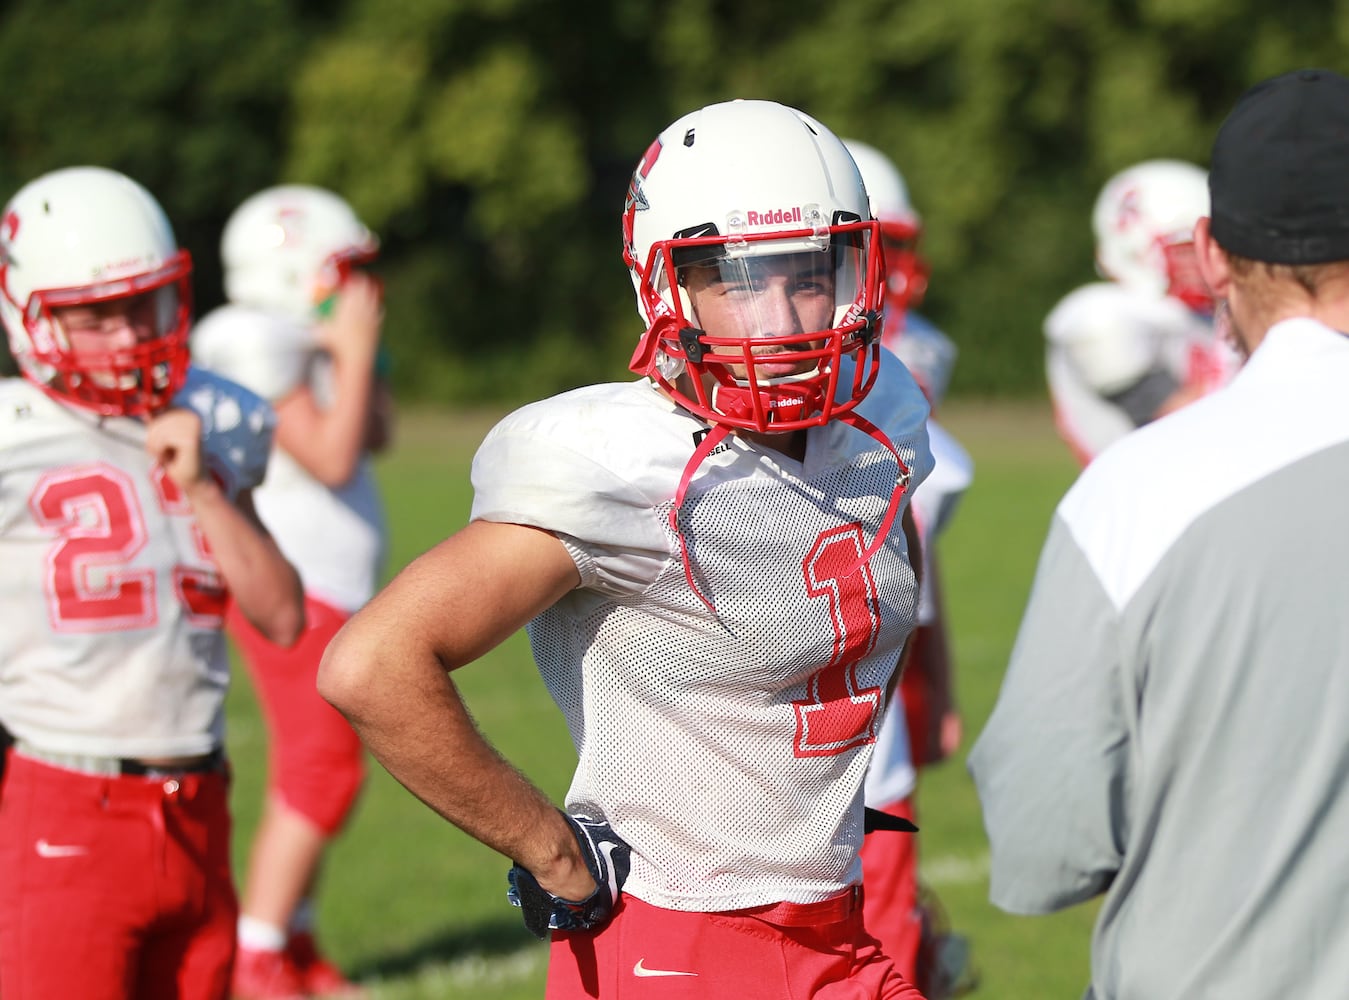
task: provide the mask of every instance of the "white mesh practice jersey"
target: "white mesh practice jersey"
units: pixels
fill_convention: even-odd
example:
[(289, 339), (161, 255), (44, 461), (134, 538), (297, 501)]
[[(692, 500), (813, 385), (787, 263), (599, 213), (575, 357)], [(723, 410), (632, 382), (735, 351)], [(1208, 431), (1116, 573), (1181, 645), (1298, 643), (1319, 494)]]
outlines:
[[(226, 590), (186, 498), (145, 452), (145, 424), (130, 418), (102, 418), (61, 405), (21, 378), (0, 380), (0, 665), (0, 721), (19, 737), (51, 751), (111, 756), (178, 756), (204, 753), (221, 745), (228, 667), (221, 632)], [(204, 454), (209, 467), (232, 496), (255, 485), (265, 471), (274, 417), (268, 404), (240, 387), (193, 369), (174, 404), (195, 410), (202, 417)]]
[[(367, 602), (377, 588), (385, 554), (386, 533), (382, 506), (369, 458), (362, 459), (350, 480), (334, 490), (317, 479), (279, 445), (274, 452), (266, 481), (254, 494), (256, 509), (288, 559), (296, 568), (306, 592), (344, 611), (354, 611)], [(274, 403), (302, 386), (310, 389), (321, 406), (332, 399), (331, 359), (316, 343), (313, 328), (273, 313), (227, 304), (205, 315), (191, 334), (193, 361), (247, 387)]]
[[(566, 717), (580, 760), (566, 803), (574, 813), (605, 817), (634, 850), (626, 891), (654, 905), (677, 910), (718, 911), (781, 901), (814, 902), (860, 880), (861, 786), (884, 709), (884, 690), (916, 614), (916, 587), (898, 517), (880, 548), (860, 571), (857, 562), (874, 537), (901, 475), (892, 455), (866, 434), (836, 421), (810, 430), (804, 463), (730, 435), (696, 468), (678, 518), (695, 582), (712, 609), (690, 588), (670, 515), (680, 480), (706, 427), (643, 381), (579, 389), (517, 411), (492, 430), (473, 463), (474, 517), (550, 528), (570, 547), (583, 584), (530, 624), (529, 633), (541, 674)], [(902, 380), (907, 407), (892, 410), (885, 428), (911, 472), (911, 490), (930, 470), (923, 396), (901, 366), (890, 366), (887, 377)]]
[(1138, 425), (1119, 402), (1110, 399), (1151, 373), (1163, 372), (1177, 388), (1184, 386), (1206, 393), (1227, 383), (1241, 364), (1238, 354), (1214, 333), (1212, 322), (1173, 298), (1148, 295), (1115, 283), (1101, 282), (1082, 286), (1063, 298), (1045, 320), (1047, 380), (1060, 431), (1084, 464)]

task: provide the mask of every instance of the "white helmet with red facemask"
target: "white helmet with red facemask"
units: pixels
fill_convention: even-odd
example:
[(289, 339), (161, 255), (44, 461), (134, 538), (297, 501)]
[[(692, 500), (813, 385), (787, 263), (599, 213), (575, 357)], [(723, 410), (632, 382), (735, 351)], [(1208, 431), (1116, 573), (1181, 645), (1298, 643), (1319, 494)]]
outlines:
[(1092, 219), (1099, 272), (1120, 284), (1158, 296), (1169, 295), (1197, 311), (1212, 312), (1213, 298), (1200, 276), (1194, 256), (1193, 231), (1198, 218), (1210, 214), (1206, 171), (1192, 163), (1162, 159), (1141, 162), (1116, 174), (1104, 186), (1095, 203)]
[[(185, 380), (189, 357), (186, 337), (191, 323), (191, 261), (188, 252), (179, 248), (162, 206), (139, 184), (116, 171), (86, 166), (61, 169), (34, 179), (11, 198), (0, 219), (0, 310), (12, 353), (24, 376), (57, 399), (106, 416), (145, 416), (164, 409)], [(112, 339), (101, 350), (75, 349), (62, 316), (85, 310), (96, 326), (115, 314), (124, 318), (111, 321), (135, 327), (134, 339)]]
[[(859, 173), (842, 142), (825, 126), (803, 113), (775, 102), (746, 100), (716, 104), (688, 114), (666, 128), (648, 150), (633, 175), (623, 219), (624, 255), (635, 287), (639, 312), (647, 326), (630, 365), (637, 374), (650, 376), (683, 407), (714, 424), (764, 433), (785, 432), (819, 424), (851, 411), (873, 384), (879, 359), (878, 326), (882, 292), (879, 236)], [(819, 329), (804, 329), (780, 312), (768, 316), (749, 302), (767, 274), (791, 268), (791, 281), (830, 295), (829, 307)], [(685, 284), (692, 269), (709, 269), (720, 286), (744, 295), (743, 321), (734, 335), (702, 329)], [(857, 364), (840, 365), (850, 355)]]
[(868, 193), (872, 211), (880, 226), (884, 248), (886, 272), (886, 308), (900, 313), (920, 305), (928, 286), (929, 266), (916, 250), (923, 231), (922, 219), (911, 202), (906, 182), (895, 164), (876, 148), (857, 140), (846, 139), (845, 144), (857, 165)]
[(378, 256), (379, 242), (344, 199), (326, 189), (305, 185), (282, 185), (259, 191), (240, 204), (227, 220), (220, 244), (226, 296), (233, 303), (282, 314), (300, 323), (312, 323), (354, 267), (370, 263)]

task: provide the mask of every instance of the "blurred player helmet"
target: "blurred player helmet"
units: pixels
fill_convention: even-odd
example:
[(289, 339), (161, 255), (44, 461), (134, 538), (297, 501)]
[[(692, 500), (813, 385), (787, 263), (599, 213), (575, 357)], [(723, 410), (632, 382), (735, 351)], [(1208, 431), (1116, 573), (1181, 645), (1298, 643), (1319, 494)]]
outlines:
[(1103, 275), (1125, 286), (1157, 295), (1171, 295), (1197, 311), (1212, 311), (1213, 298), (1200, 276), (1194, 255), (1193, 232), (1196, 221), (1209, 213), (1207, 174), (1202, 168), (1184, 161), (1158, 159), (1137, 164), (1113, 176), (1101, 190), (1092, 212), (1098, 267)]
[(886, 307), (901, 313), (920, 304), (928, 286), (929, 266), (916, 250), (923, 231), (921, 216), (912, 205), (905, 180), (893, 162), (876, 148), (857, 140), (846, 139), (844, 143), (855, 161), (865, 184), (874, 217), (879, 221), (883, 240), (886, 272)]
[[(874, 382), (879, 361), (879, 316), (883, 291), (879, 236), (858, 171), (842, 142), (825, 126), (801, 112), (774, 102), (742, 100), (708, 106), (674, 121), (650, 146), (634, 171), (622, 221), (625, 257), (635, 288), (639, 313), (647, 326), (631, 362), (632, 371), (651, 377), (688, 411), (720, 425), (767, 433), (797, 430), (851, 412)], [(816, 256), (833, 300), (832, 319), (824, 330), (757, 329), (741, 337), (711, 336), (701, 329), (683, 284), (688, 268), (719, 268), (723, 281), (752, 285), (758, 269), (773, 266), (770, 259), (784, 254)], [(774, 351), (780, 369), (784, 351), (813, 364), (807, 372), (782, 377), (769, 374)], [(737, 380), (730, 364), (745, 368)], [(849, 355), (857, 364), (839, 365)]]
[[(56, 398), (106, 416), (143, 416), (164, 409), (185, 380), (189, 358), (187, 337), (191, 321), (191, 258), (179, 248), (162, 206), (140, 184), (117, 172), (99, 167), (83, 166), (57, 170), (33, 180), (14, 195), (0, 217), (0, 310), (12, 353), (24, 376)], [(137, 342), (92, 352), (74, 349), (66, 328), (53, 310), (88, 306), (96, 324), (111, 310), (122, 317), (138, 316)]]
[(344, 199), (327, 190), (309, 185), (281, 185), (257, 192), (238, 206), (227, 221), (220, 243), (226, 297), (233, 303), (282, 314), (298, 322), (311, 323), (354, 268), (372, 262), (378, 254), (379, 242)]

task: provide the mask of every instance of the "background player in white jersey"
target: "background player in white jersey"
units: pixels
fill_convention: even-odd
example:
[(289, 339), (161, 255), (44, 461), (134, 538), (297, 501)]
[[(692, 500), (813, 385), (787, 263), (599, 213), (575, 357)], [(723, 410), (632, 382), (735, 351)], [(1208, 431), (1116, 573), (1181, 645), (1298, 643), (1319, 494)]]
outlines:
[(1197, 220), (1208, 212), (1207, 174), (1194, 164), (1173, 160), (1149, 160), (1131, 167), (1110, 178), (1096, 200), (1092, 218), (1098, 269), (1105, 281), (1090, 283), (1071, 292), (1054, 307), (1045, 321), (1047, 379), (1060, 434), (1084, 466), (1117, 438), (1227, 383), (1240, 361), (1227, 340), (1214, 333), (1212, 298), (1196, 266), (1192, 233)]
[(231, 882), (223, 703), (229, 677), (222, 625), (227, 596), (274, 642), (291, 643), (301, 631), (303, 616), (299, 579), (258, 521), (249, 496), (266, 469), (273, 415), (266, 403), (234, 384), (187, 368), (191, 263), (154, 198), (130, 178), (103, 168), (75, 167), (43, 175), (15, 193), (0, 218), (0, 315), (24, 378), (0, 380), (0, 722), (15, 738), (0, 796), (0, 989), (6, 1000), (226, 997), (238, 907)]
[[(623, 219), (624, 248), (646, 329), (631, 363), (639, 381), (587, 387), (530, 405), (497, 424), (476, 455), (471, 523), (408, 567), (337, 635), (319, 673), (320, 690), (345, 712), (384, 766), (439, 813), (514, 861), (510, 891), (534, 933), (552, 932), (549, 998), (651, 996), (771, 998), (794, 996), (918, 997), (861, 925), (862, 783), (901, 649), (916, 619), (917, 585), (902, 524), (909, 492), (928, 472), (924, 397), (900, 365), (877, 366), (881, 280), (878, 235), (856, 167), (840, 141), (815, 119), (771, 101), (736, 101), (697, 110), (667, 127), (636, 166)], [(500, 757), (474, 729), (449, 674), (526, 625), (543, 678), (566, 717), (580, 758), (563, 812)], [(854, 409), (878, 377), (898, 380), (882, 432)]]
[[(935, 540), (949, 524), (960, 499), (972, 481), (973, 463), (964, 448), (936, 419), (958, 353), (952, 340), (914, 310), (926, 291), (929, 268), (918, 252), (923, 222), (911, 202), (903, 176), (889, 157), (862, 141), (845, 140), (863, 178), (884, 243), (887, 281), (883, 344), (900, 358), (918, 383), (933, 410), (926, 424), (935, 468), (913, 495), (912, 508), (922, 543), (923, 568), (918, 613), (905, 671), (896, 695), (898, 703), (885, 717), (865, 786), (867, 806), (912, 821), (917, 769), (944, 760), (959, 748), (962, 724), (954, 696), (952, 661)], [(962, 938), (939, 931), (940, 921), (932, 890), (919, 891), (917, 838), (876, 830), (865, 839), (862, 853), (867, 889), (865, 915), (867, 927), (898, 965), (931, 998), (954, 995), (954, 990), (970, 985)], [(888, 402), (883, 393), (873, 392), (863, 404), (863, 412), (877, 419)]]
[(191, 335), (194, 362), (244, 384), (270, 401), (279, 415), (270, 474), (255, 498), (260, 516), (300, 574), (305, 589), (307, 629), (290, 649), (273, 645), (236, 614), (229, 619), (230, 631), (242, 650), (267, 721), (270, 743), (268, 793), (244, 883), (234, 994), (247, 1000), (353, 992), (354, 986), (317, 951), (314, 932), (314, 889), (324, 849), (351, 813), (364, 775), (364, 748), (346, 720), (316, 693), (315, 679), (323, 650), (347, 618), (370, 598), (379, 581), (385, 545), (384, 520), (369, 455), (388, 441), (389, 397), (375, 370), (383, 315), (378, 280), (359, 268), (377, 254), (377, 240), (344, 200), (330, 191), (306, 185), (283, 185), (258, 192), (241, 203), (226, 223), (221, 242), (227, 304), (204, 316)]

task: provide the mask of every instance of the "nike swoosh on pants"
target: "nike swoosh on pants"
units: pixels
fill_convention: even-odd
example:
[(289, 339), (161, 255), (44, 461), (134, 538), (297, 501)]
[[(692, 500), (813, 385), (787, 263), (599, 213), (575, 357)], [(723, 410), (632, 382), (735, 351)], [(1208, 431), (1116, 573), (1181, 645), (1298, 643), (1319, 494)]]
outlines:
[(35, 850), (40, 857), (47, 858), (59, 858), (85, 855), (89, 853), (89, 847), (82, 845), (52, 844), (44, 838), (36, 841)]
[(670, 977), (697, 976), (698, 974), (694, 972), (657, 969), (649, 969), (644, 966), (644, 959), (639, 959), (633, 968), (633, 974), (638, 977)]

